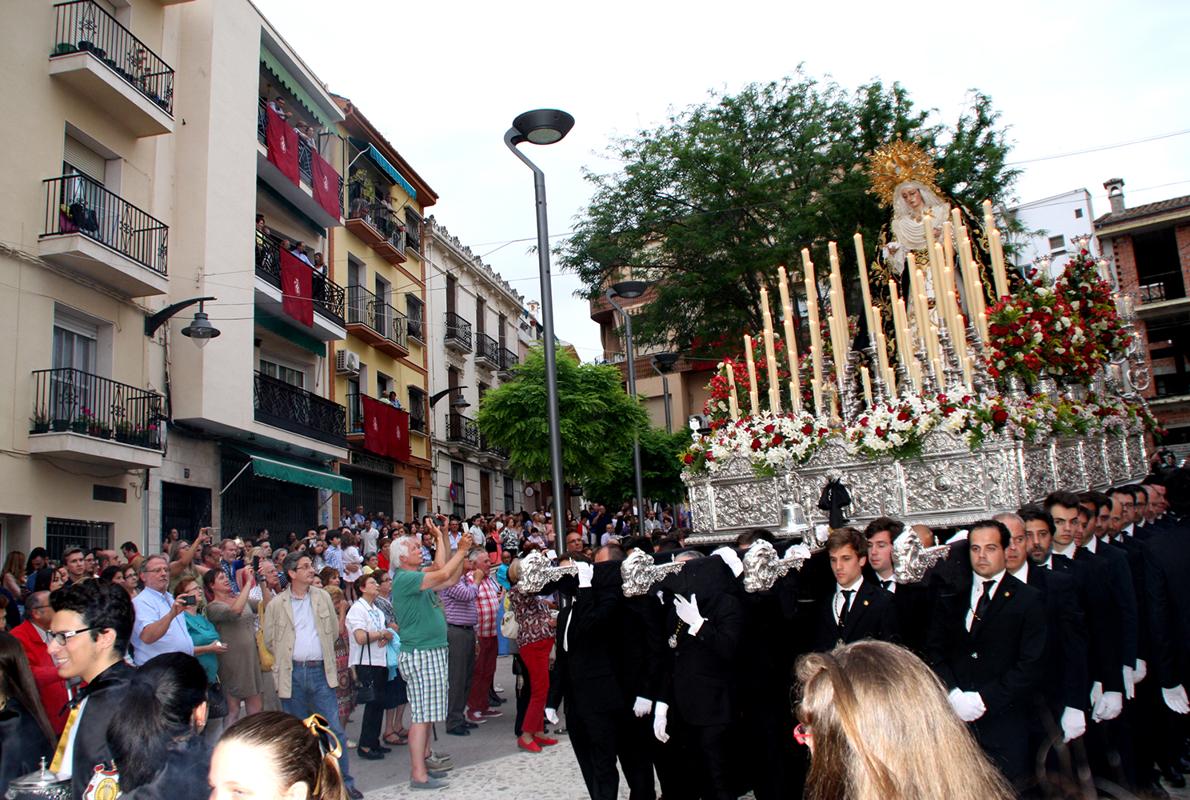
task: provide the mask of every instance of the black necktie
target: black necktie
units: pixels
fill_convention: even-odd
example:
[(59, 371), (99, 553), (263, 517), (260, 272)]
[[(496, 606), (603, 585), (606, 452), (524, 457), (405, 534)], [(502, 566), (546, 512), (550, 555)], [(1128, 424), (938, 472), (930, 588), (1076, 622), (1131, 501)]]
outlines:
[(983, 591), (977, 602), (974, 613), (975, 620), (972, 625), (973, 628), (976, 621), (981, 620), (984, 613), (991, 599), (991, 592), (996, 582), (993, 580), (985, 580), (983, 583)]
[(882, 589), (888, 591), (891, 584), (892, 584), (892, 579), (888, 580), (883, 580), (879, 582)]
[(850, 601), (852, 596), (855, 592), (855, 590), (842, 590), (843, 600), (842, 606), (839, 613), (838, 621), (838, 625), (841, 629), (845, 625), (849, 610)]

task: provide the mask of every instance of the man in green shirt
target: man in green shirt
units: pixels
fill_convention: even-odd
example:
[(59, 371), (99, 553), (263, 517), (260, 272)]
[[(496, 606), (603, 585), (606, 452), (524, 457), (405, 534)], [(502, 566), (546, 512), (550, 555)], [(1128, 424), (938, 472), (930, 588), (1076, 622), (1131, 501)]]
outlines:
[(392, 597), (394, 613), (401, 634), (401, 647), (398, 668), (407, 685), (411, 722), (409, 737), (412, 788), (437, 788), (443, 784), (428, 773), (426, 758), (430, 755), (429, 732), (431, 723), (446, 720), (448, 703), (448, 654), (446, 620), (437, 591), (456, 584), (465, 566), (467, 547), (451, 552), (447, 535), (428, 515), (423, 522), (437, 543), (434, 561), (423, 569), (421, 544), (415, 536), (398, 537), (390, 546), (390, 560), (394, 567)]

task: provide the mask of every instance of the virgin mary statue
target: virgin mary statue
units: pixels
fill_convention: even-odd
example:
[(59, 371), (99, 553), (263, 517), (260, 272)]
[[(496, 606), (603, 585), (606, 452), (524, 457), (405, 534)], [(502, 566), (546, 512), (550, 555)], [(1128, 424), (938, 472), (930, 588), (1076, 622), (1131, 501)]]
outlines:
[(948, 219), (950, 211), (949, 204), (939, 198), (931, 188), (917, 180), (906, 180), (897, 185), (892, 198), (893, 214), (891, 224), (893, 239), (885, 246), (889, 267), (899, 276), (905, 268), (907, 252), (926, 251), (928, 243), (924, 220), (927, 213), (932, 217), (933, 241), (942, 241), (943, 223)]

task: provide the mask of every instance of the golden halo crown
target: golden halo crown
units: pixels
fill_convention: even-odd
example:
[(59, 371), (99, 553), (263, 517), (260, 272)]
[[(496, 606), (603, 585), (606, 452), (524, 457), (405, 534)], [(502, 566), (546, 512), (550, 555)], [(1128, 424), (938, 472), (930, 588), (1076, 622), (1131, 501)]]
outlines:
[(867, 172), (871, 183), (870, 192), (878, 197), (885, 206), (891, 205), (896, 187), (904, 181), (914, 180), (919, 182), (936, 193), (941, 194), (934, 181), (939, 171), (928, 154), (918, 145), (905, 141), (898, 139), (879, 148), (871, 155)]

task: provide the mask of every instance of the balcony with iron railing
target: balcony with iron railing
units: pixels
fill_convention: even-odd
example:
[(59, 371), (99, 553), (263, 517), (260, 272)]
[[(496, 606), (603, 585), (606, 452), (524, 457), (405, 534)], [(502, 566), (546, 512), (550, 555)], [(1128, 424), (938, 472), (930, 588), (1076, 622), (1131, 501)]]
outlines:
[(1138, 280), (1136, 314), (1142, 318), (1150, 319), (1182, 313), (1190, 306), (1190, 300), (1187, 296), (1186, 278), (1181, 270), (1168, 270), (1161, 272), (1148, 272), (1138, 275)]
[(423, 435), (427, 435), (428, 431), (426, 407), (424, 397), (418, 402), (413, 402), (411, 397), (411, 405), (409, 409), (410, 415), (410, 430)]
[(339, 404), (281, 380), (256, 372), (254, 384), (254, 418), (259, 422), (330, 444), (342, 447), (346, 445), (346, 409)]
[(408, 332), (405, 316), (362, 286), (352, 285), (347, 288), (347, 329), (349, 334), (392, 357), (408, 356)]
[(130, 297), (157, 295), (168, 292), (167, 264), (168, 244), (168, 226), (109, 190), (100, 183), (82, 174), (72, 174), (45, 180), (45, 204), (44, 231), (39, 238), (39, 254), (43, 259), (58, 264)]
[(481, 438), (477, 424), (473, 419), (462, 414), (453, 412), (447, 412), (446, 438), (447, 442), (478, 450), (480, 446)]
[(512, 351), (506, 348), (502, 348), (500, 354), (500, 371), (506, 373), (511, 371), (511, 369), (519, 364), (519, 357)]
[(371, 247), (389, 263), (398, 264), (405, 262), (406, 240), (404, 225), (397, 220), (393, 212), (379, 200), (379, 189), (366, 190), (363, 182), (352, 183), (345, 227)]
[[(343, 337), (342, 327), (345, 323), (345, 290), (322, 272), (301, 261), (301, 268), (310, 270), (312, 299), (315, 315), (315, 325), (307, 332), (325, 341)], [(256, 231), (255, 268), (257, 277), (277, 291), (270, 293), (260, 291), (258, 283), (257, 301), (272, 315), (284, 320), (297, 323), (282, 310), (283, 296), (281, 277), (281, 248), (287, 240), (264, 231)]]
[(323, 133), (312, 139), (300, 133), (296, 134), (300, 183), (296, 184), (268, 159), (268, 120), (267, 103), (264, 98), (258, 98), (257, 134), (259, 146), (257, 150), (258, 173), (267, 184), (321, 226), (327, 228), (340, 225), (343, 212), (344, 179), (336, 171), (332, 179), (337, 190), (337, 213), (332, 213), (318, 202), (314, 193), (313, 154), (319, 148), (322, 138), (331, 135)]
[(407, 323), (407, 332), (408, 338), (424, 345), (425, 339), (425, 334), (424, 323), (421, 317), (408, 316)]
[(170, 133), (175, 129), (172, 108), (175, 72), (166, 62), (93, 0), (75, 0), (55, 5), (55, 22), (50, 54), (50, 75), (70, 86), (83, 98), (116, 119), (136, 136), (149, 136)]
[(445, 314), (445, 327), (444, 342), (447, 348), (451, 348), (463, 353), (472, 352), (472, 328), (470, 323), (454, 312), (448, 311)]
[(483, 333), (477, 333), (476, 338), (476, 345), (475, 356), (477, 365), (489, 369), (499, 369), (501, 364), (501, 354), (499, 346), (495, 339)]
[(72, 368), (57, 368), (33, 371), (33, 412), (30, 418), (29, 449), (32, 453), (57, 456), (73, 460), (132, 468), (159, 467), (162, 462), (162, 397), (154, 392)]

